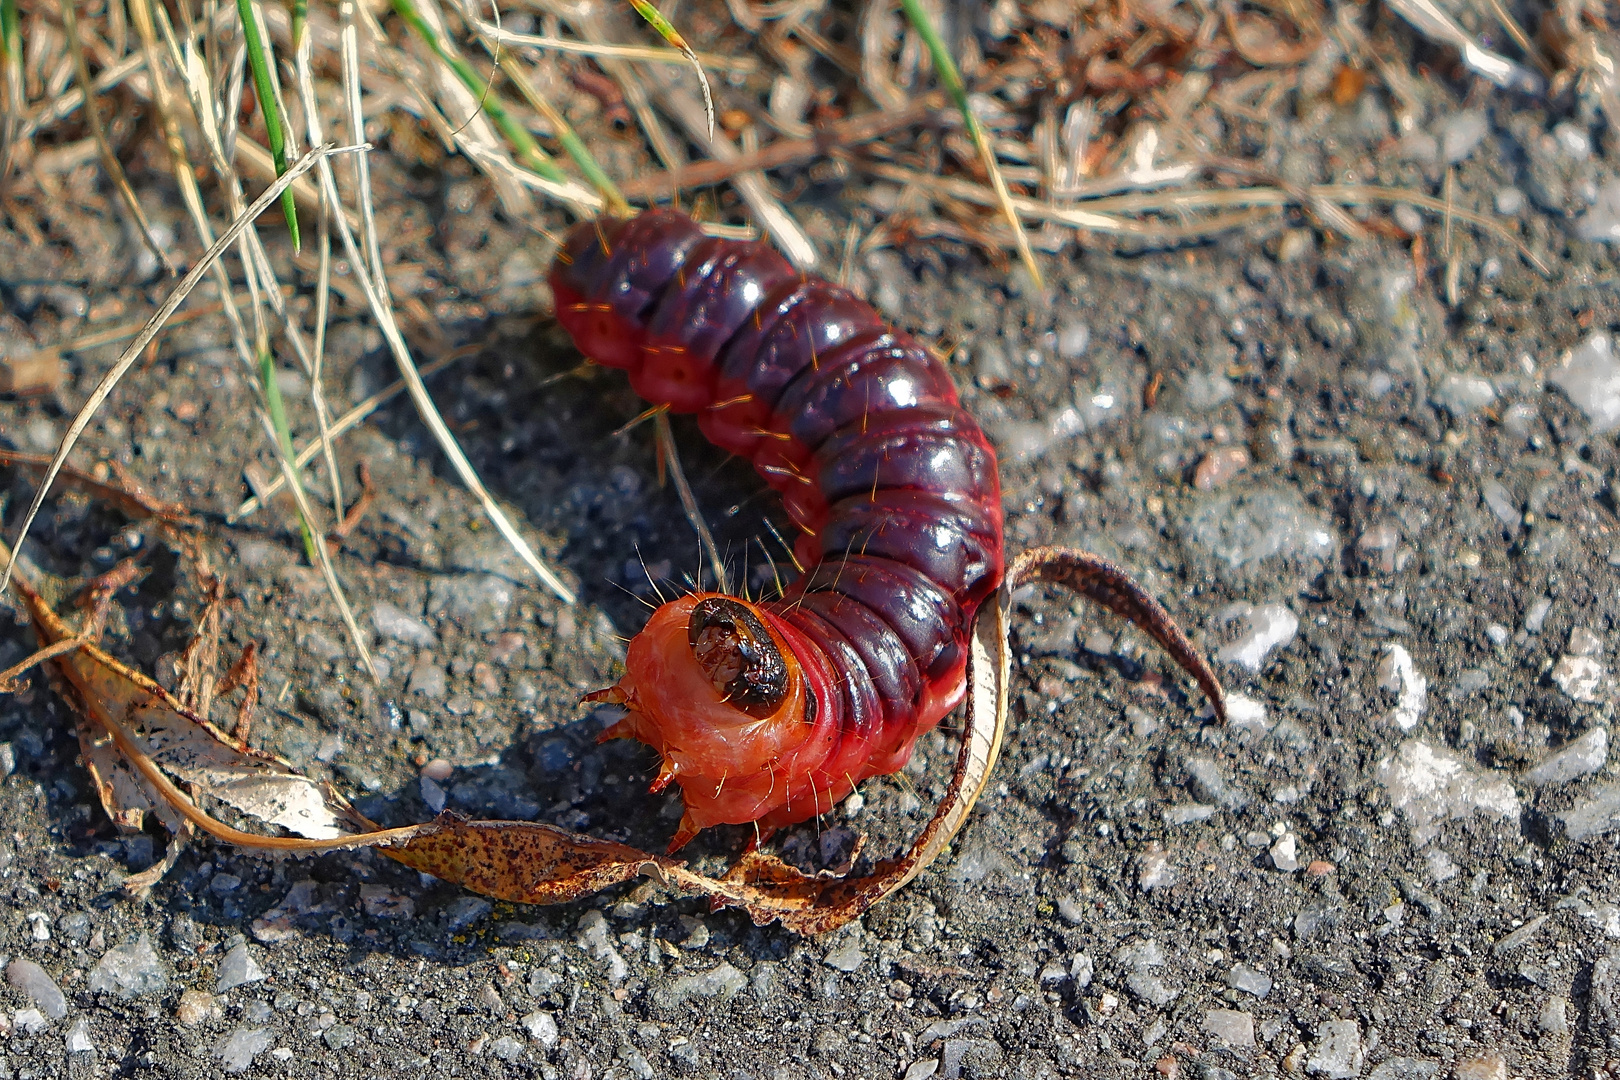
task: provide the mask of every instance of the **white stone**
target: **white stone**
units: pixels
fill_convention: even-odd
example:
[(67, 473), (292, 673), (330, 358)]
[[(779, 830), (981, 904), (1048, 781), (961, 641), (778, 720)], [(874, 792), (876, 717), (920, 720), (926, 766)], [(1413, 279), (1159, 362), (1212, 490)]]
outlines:
[(1604, 650), (1603, 642), (1600, 636), (1585, 626), (1577, 626), (1571, 629), (1566, 650), (1568, 654), (1576, 656), (1601, 656)]
[(1306, 1071), (1312, 1075), (1325, 1077), (1329, 1080), (1352, 1080), (1360, 1074), (1363, 1061), (1363, 1053), (1359, 1024), (1353, 1020), (1325, 1021), (1317, 1026), (1317, 1045), (1306, 1062)]
[(1537, 786), (1556, 783), (1564, 783), (1600, 771), (1606, 762), (1608, 737), (1606, 729), (1598, 727), (1585, 733), (1522, 775), (1526, 782)]
[(1238, 1048), (1246, 1048), (1254, 1046), (1254, 1021), (1252, 1015), (1241, 1011), (1225, 1009), (1212, 1009), (1206, 1016), (1203, 1022), (1203, 1030), (1229, 1047)]
[(20, 991), (39, 1008), (43, 1014), (51, 1019), (60, 1019), (68, 1015), (65, 997), (56, 982), (37, 963), (24, 959), (18, 959), (11, 962), (6, 969), (7, 982)]
[(1275, 868), (1286, 873), (1290, 873), (1299, 869), (1299, 863), (1296, 839), (1292, 833), (1286, 833), (1270, 847), (1270, 857)]
[[(1565, 353), (1549, 375), (1549, 380), (1586, 414), (1594, 434), (1606, 434), (1620, 429), (1620, 359), (1614, 354), (1610, 335), (1605, 332), (1597, 332), (1590, 335), (1580, 344)], [(1613, 190), (1620, 201), (1620, 180), (1605, 190)], [(1614, 235), (1609, 239), (1620, 239), (1620, 221), (1616, 222)]]
[(592, 909), (582, 916), (578, 924), (576, 940), (582, 949), (607, 966), (609, 982), (616, 984), (623, 982), (628, 974), (628, 965), (608, 939), (608, 929), (605, 918), (601, 911)]
[(16, 1011), (12, 1017), (13, 1024), (17, 1030), (26, 1035), (34, 1035), (44, 1030), (50, 1022), (38, 1008), (30, 1008)]
[(1419, 673), (1409, 652), (1399, 643), (1388, 643), (1377, 670), (1379, 684), (1383, 689), (1397, 693), (1397, 703), (1388, 718), (1403, 730), (1412, 730), (1425, 710), (1428, 684), (1425, 677)]
[(1415, 843), (1421, 846), (1434, 836), (1445, 821), (1464, 818), (1478, 812), (1503, 820), (1519, 817), (1520, 805), (1511, 783), (1506, 779), (1482, 777), (1457, 756), (1419, 740), (1413, 740), (1404, 744), (1396, 754), (1383, 759), (1377, 766), (1377, 777), (1386, 788), (1394, 808), (1405, 814), (1413, 830)]
[(554, 1047), (560, 1041), (560, 1030), (552, 1013), (538, 1010), (525, 1015), (520, 1021), (532, 1040), (547, 1049)]
[(1590, 703), (1599, 701), (1607, 670), (1600, 661), (1588, 656), (1572, 656), (1564, 655), (1556, 662), (1551, 673), (1552, 680), (1571, 700)]
[(437, 645), (438, 639), (432, 630), (421, 621), (388, 601), (377, 601), (372, 608), (372, 622), (382, 636), (417, 648), (431, 648)]
[(1286, 647), (1296, 636), (1299, 624), (1297, 616), (1285, 605), (1273, 604), (1254, 608), (1244, 605), (1242, 610), (1234, 613), (1234, 617), (1242, 621), (1243, 631), (1238, 638), (1216, 652), (1216, 659), (1221, 662), (1242, 666), (1253, 672), (1259, 672), (1267, 655), (1276, 649)]
[(236, 1074), (244, 1072), (250, 1067), (254, 1057), (268, 1049), (273, 1041), (272, 1033), (262, 1028), (251, 1028), (244, 1026), (238, 1028), (215, 1044), (213, 1052), (215, 1058), (223, 1064), (226, 1072)]
[(1495, 398), (1495, 390), (1490, 380), (1480, 375), (1449, 373), (1440, 379), (1433, 392), (1432, 399), (1435, 404), (1445, 409), (1454, 417), (1464, 417), (1478, 412), (1491, 404)]
[(1600, 188), (1595, 202), (1583, 217), (1576, 222), (1575, 229), (1578, 238), (1588, 242), (1620, 242), (1620, 180), (1613, 180)]
[(95, 1047), (90, 1035), (88, 1020), (85, 1016), (80, 1016), (67, 1034), (65, 1041), (66, 1048), (69, 1053), (94, 1053)]
[(1489, 133), (1489, 125), (1484, 111), (1479, 109), (1466, 109), (1450, 114), (1444, 114), (1436, 134), (1440, 144), (1440, 152), (1446, 163), (1456, 164), (1466, 160)]

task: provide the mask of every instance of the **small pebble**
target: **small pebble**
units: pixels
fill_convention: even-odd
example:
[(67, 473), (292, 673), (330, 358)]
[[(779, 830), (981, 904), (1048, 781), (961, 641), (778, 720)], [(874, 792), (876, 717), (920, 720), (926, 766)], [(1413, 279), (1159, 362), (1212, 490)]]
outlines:
[(1243, 447), (1229, 446), (1211, 450), (1201, 460), (1195, 471), (1194, 486), (1203, 491), (1212, 491), (1224, 485), (1247, 469), (1251, 462), (1249, 453)]
[(1275, 868), (1286, 873), (1291, 873), (1299, 868), (1299, 863), (1296, 839), (1292, 833), (1286, 833), (1270, 847), (1270, 857)]
[(213, 996), (205, 992), (193, 989), (189, 989), (182, 992), (176, 1013), (177, 1018), (181, 1024), (190, 1027), (221, 1017), (223, 1013), (221, 1008)]
[(1601, 688), (1605, 681), (1606, 669), (1602, 663), (1588, 656), (1566, 656), (1559, 657), (1551, 672), (1552, 681), (1571, 699), (1578, 702), (1594, 703), (1602, 699)]
[(547, 1049), (554, 1047), (560, 1039), (560, 1031), (552, 1013), (544, 1011), (536, 1011), (523, 1016), (520, 1022), (532, 1040)]
[(37, 1006), (43, 1014), (51, 1019), (63, 1019), (67, 1014), (66, 999), (55, 980), (36, 963), (25, 959), (12, 960), (6, 969), (7, 982), (22, 993)]
[(1262, 1000), (1268, 995), (1274, 984), (1273, 980), (1269, 975), (1240, 964), (1232, 966), (1227, 976), (1227, 985)]
[(68, 1033), (65, 1040), (66, 1049), (70, 1054), (79, 1053), (94, 1053), (95, 1047), (90, 1034), (88, 1019), (81, 1015), (76, 1021)]
[(1596, 727), (1570, 742), (1524, 774), (1523, 779), (1528, 783), (1539, 786), (1548, 784), (1565, 783), (1598, 772), (1606, 764), (1608, 735), (1606, 728)]
[(239, 1027), (216, 1043), (213, 1051), (214, 1057), (222, 1063), (227, 1073), (238, 1074), (246, 1071), (256, 1056), (269, 1048), (274, 1040), (270, 1032), (262, 1028), (245, 1027)]
[(240, 942), (228, 950), (220, 962), (216, 974), (215, 993), (224, 993), (239, 986), (261, 981), (266, 977), (265, 973), (253, 958), (246, 942)]
[(1504, 1056), (1499, 1052), (1494, 1051), (1473, 1055), (1459, 1060), (1453, 1074), (1455, 1080), (1507, 1080), (1508, 1076), (1507, 1064)]
[(1215, 1009), (1207, 1013), (1202, 1026), (1204, 1031), (1227, 1046), (1235, 1048), (1245, 1048), (1254, 1046), (1254, 1021), (1252, 1015), (1242, 1011), (1223, 1009)]
[(1324, 1077), (1328, 1080), (1352, 1080), (1360, 1074), (1363, 1061), (1363, 1052), (1359, 1024), (1353, 1020), (1324, 1021), (1318, 1025), (1316, 1046), (1305, 1063), (1305, 1071), (1311, 1075)]

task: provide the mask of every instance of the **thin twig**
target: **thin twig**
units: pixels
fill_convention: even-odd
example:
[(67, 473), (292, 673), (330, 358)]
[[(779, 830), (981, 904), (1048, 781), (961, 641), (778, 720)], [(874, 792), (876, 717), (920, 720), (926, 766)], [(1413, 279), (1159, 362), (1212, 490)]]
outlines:
[(848, 148), (937, 118), (944, 101), (943, 94), (934, 93), (899, 108), (860, 115), (833, 123), (804, 139), (780, 139), (752, 152), (733, 159), (698, 162), (656, 175), (631, 179), (621, 184), (621, 191), (629, 199), (657, 198), (670, 195), (682, 188), (698, 187), (721, 183), (741, 173), (778, 168), (826, 154), (830, 148)]

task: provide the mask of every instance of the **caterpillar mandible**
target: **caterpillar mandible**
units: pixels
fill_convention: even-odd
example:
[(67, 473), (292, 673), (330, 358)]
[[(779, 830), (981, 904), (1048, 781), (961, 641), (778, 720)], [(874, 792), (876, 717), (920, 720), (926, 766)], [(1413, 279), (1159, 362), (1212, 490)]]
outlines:
[[(961, 407), (952, 378), (934, 355), (847, 290), (799, 272), (765, 243), (710, 238), (684, 213), (652, 209), (637, 216), (580, 223), (566, 237), (550, 275), (558, 319), (586, 357), (625, 371), (640, 397), (678, 413), (694, 413), (711, 443), (748, 459), (782, 498), (799, 535), (794, 554), (805, 571), (777, 600), (755, 604), (721, 593), (694, 593), (659, 607), (629, 645), (623, 679), (586, 699), (624, 704), (628, 714), (602, 736), (637, 738), (657, 750), (663, 761), (651, 791), (679, 783), (686, 809), (669, 849), (673, 853), (710, 825), (756, 823), (761, 836), (829, 810), (865, 779), (904, 767), (917, 741), (962, 701), (967, 640), (979, 605), (1000, 586), (1005, 572), (1000, 484), (995, 452), (976, 421)], [(1208, 691), (1219, 684), (1167, 615), (1120, 571), (1094, 559), (1068, 583), (1146, 627)]]

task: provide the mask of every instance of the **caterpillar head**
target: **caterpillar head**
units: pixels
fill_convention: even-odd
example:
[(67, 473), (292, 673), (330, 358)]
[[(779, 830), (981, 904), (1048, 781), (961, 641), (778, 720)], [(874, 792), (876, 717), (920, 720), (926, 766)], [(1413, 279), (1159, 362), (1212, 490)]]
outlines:
[(815, 711), (815, 696), (782, 627), (764, 609), (724, 594), (694, 594), (661, 606), (627, 647), (626, 672), (617, 685), (587, 696), (586, 700), (623, 704), (629, 712), (600, 738), (633, 738), (651, 745), (664, 759), (651, 789), (659, 792), (673, 780), (681, 785), (687, 808), (671, 851), (711, 824), (753, 822), (769, 809), (769, 794), (779, 787), (771, 771), (807, 737)]

